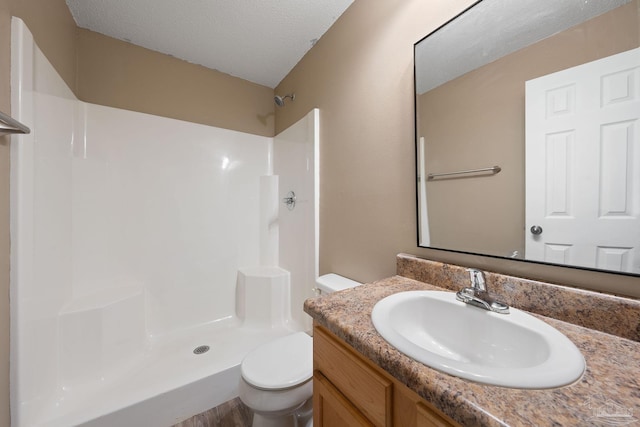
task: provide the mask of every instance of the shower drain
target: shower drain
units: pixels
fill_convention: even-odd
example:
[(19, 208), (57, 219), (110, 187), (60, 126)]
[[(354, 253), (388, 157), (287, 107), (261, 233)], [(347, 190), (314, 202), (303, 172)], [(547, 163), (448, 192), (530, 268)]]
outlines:
[(210, 350), (210, 347), (207, 345), (202, 345), (197, 347), (193, 350), (193, 352), (194, 354), (199, 355), (205, 353)]

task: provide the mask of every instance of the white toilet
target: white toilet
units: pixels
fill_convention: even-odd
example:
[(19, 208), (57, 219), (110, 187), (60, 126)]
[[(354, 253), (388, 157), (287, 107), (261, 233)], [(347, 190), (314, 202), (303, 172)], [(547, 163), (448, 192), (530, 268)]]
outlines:
[[(312, 385), (313, 363), (313, 351), (312, 338), (304, 332), (298, 332), (274, 340), (258, 347), (249, 353), (241, 362), (241, 376), (239, 388), (239, 398), (254, 412), (253, 427), (303, 427), (311, 425), (313, 384)], [(323, 294), (360, 285), (359, 283), (336, 274), (326, 274), (317, 279), (317, 289)]]

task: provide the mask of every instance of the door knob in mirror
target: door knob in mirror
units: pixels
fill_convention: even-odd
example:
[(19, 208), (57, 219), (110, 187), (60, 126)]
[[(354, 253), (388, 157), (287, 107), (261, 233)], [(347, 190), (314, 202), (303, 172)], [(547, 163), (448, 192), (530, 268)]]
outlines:
[(538, 226), (539, 225), (535, 225), (530, 228), (531, 233), (535, 235), (539, 235), (542, 234), (543, 230), (542, 227)]

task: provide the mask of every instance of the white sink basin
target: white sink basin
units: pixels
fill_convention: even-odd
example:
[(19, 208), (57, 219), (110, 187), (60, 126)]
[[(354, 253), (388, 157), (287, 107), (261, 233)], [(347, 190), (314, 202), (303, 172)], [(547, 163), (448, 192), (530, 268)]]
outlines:
[(482, 383), (507, 387), (531, 389), (551, 388), (571, 384), (582, 376), (585, 368), (584, 358), (575, 345), (564, 335), (546, 323), (520, 310), (510, 308), (510, 314), (498, 314), (457, 301), (454, 293), (434, 291), (409, 291), (391, 295), (379, 301), (373, 309), (372, 320), (376, 329), (385, 340), (404, 354), (428, 366), (451, 375)]

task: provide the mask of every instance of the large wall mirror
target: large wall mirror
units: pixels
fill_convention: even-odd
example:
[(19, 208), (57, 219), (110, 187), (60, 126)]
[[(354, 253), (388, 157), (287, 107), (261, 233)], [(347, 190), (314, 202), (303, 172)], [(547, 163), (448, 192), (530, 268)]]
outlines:
[(640, 0), (482, 0), (415, 44), (416, 142), (419, 246), (628, 274), (640, 275)]

